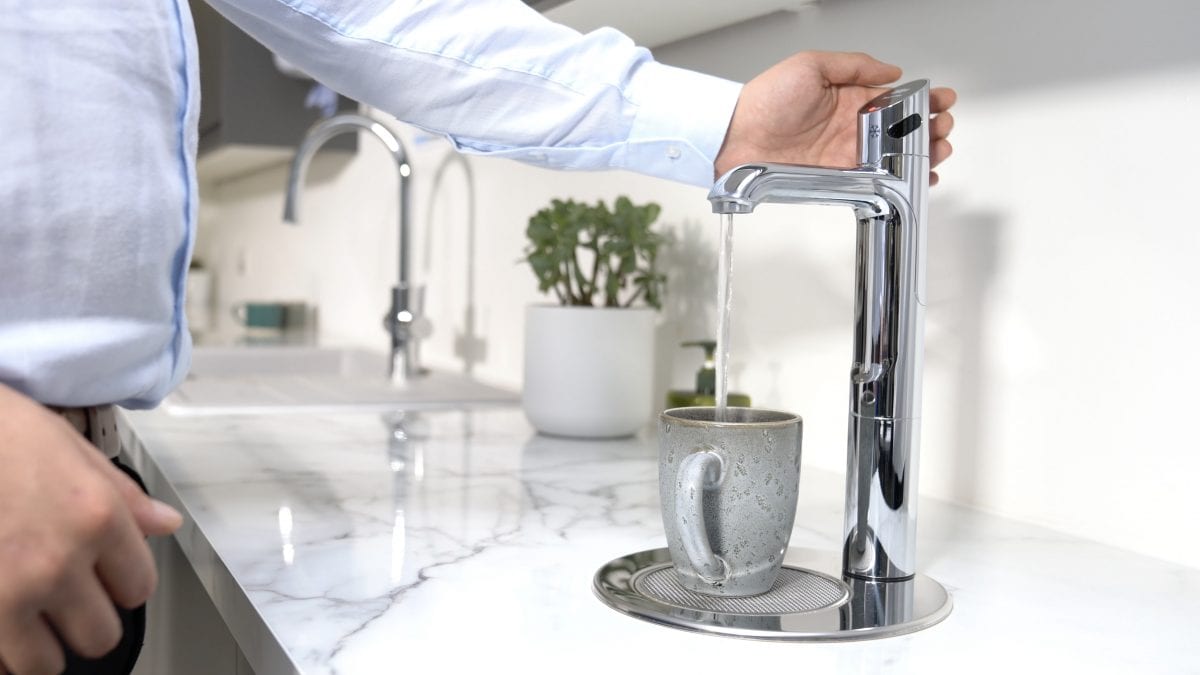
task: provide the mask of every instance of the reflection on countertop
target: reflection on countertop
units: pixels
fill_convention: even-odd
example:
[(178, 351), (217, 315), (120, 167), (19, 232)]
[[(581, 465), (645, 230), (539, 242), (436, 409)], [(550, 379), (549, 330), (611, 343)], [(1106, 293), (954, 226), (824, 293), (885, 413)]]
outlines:
[[(617, 555), (663, 546), (652, 430), (624, 441), (578, 441), (535, 435), (516, 409), (394, 414), (290, 415), (182, 418), (159, 412), (126, 413), (126, 453), (157, 495), (180, 508), (187, 520), (177, 539), (257, 673), (383, 673), (433, 665), (458, 671), (494, 666), (500, 657), (532, 674), (590, 667), (643, 673), (654, 667), (785, 667), (808, 672), (960, 673), (965, 669), (993, 671), (1036, 665), (1037, 672), (1182, 672), (1194, 667), (1183, 646), (1200, 631), (1200, 572), (933, 500), (921, 502), (919, 566), (953, 592), (956, 609), (943, 623), (915, 635), (850, 644), (777, 644), (698, 635), (638, 621), (607, 608), (591, 594), (592, 575)], [(836, 551), (840, 541), (843, 491), (840, 475), (804, 468), (792, 546)]]

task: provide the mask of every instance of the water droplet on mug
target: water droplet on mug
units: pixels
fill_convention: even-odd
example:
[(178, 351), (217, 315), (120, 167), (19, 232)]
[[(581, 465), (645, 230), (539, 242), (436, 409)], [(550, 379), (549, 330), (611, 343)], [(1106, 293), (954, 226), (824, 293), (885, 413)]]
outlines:
[(663, 432), (664, 434), (668, 434), (670, 433), (672, 429), (672, 425), (666, 422), (663, 426)]

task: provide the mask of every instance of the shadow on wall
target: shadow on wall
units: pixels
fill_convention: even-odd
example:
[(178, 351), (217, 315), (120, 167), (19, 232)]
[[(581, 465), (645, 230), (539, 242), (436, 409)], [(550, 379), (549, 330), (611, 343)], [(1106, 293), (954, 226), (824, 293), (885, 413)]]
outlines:
[(655, 356), (654, 401), (657, 410), (662, 410), (667, 390), (675, 387), (690, 388), (693, 382), (672, 382), (674, 372), (694, 373), (701, 365), (695, 354), (678, 346), (682, 341), (714, 338), (716, 330), (716, 255), (715, 240), (711, 235), (712, 224), (693, 220), (685, 220), (677, 226), (665, 230), (666, 242), (660, 254), (661, 271), (667, 276), (667, 289), (656, 335)]
[[(823, 375), (812, 372), (804, 356), (821, 353), (836, 357), (824, 350), (831, 340), (848, 348), (851, 343), (853, 323), (854, 221), (851, 210), (821, 206), (765, 205), (736, 223), (733, 339), (734, 365), (745, 364), (750, 380), (732, 380), (732, 386), (750, 394), (757, 406), (795, 410), (803, 407), (795, 398), (798, 387), (805, 389)], [(836, 355), (839, 373), (850, 365), (848, 352), (844, 358)], [(838, 378), (838, 398), (843, 394), (842, 379)]]
[[(949, 447), (932, 449), (944, 466), (951, 492), (950, 498), (961, 503), (975, 502), (987, 483), (988, 460), (985, 439), (993, 431), (994, 417), (987, 412), (990, 408), (988, 379), (995, 366), (986, 362), (986, 355), (998, 351), (989, 345), (988, 304), (991, 285), (1002, 261), (1001, 243), (1004, 224), (996, 213), (966, 208), (955, 199), (934, 199), (931, 203), (927, 250), (928, 268), (929, 310), (927, 314), (926, 370), (948, 374), (943, 383), (949, 388), (940, 397), (949, 404), (941, 409), (946, 419), (936, 420), (926, 419), (926, 425), (936, 424), (947, 430), (937, 436), (948, 440)], [(931, 434), (925, 434), (925, 456), (929, 456), (928, 440)]]
[[(770, 205), (761, 208), (762, 215), (742, 216), (735, 224), (734, 292), (735, 296), (730, 373), (731, 390), (740, 392), (753, 359), (766, 355), (787, 355), (806, 334), (837, 332), (850, 341), (853, 280), (853, 218), (847, 215), (840, 220), (818, 207), (807, 211), (808, 219), (790, 214), (786, 207)], [(669, 281), (656, 347), (656, 401), (661, 401), (668, 387), (690, 388), (701, 362), (698, 350), (680, 348), (680, 341), (716, 338), (717, 230), (715, 221), (686, 220), (670, 232), (671, 239), (661, 263)], [(844, 265), (825, 259), (820, 251), (808, 248), (806, 236), (828, 228), (830, 219), (845, 227), (847, 261)], [(783, 361), (769, 358), (765, 362), (771, 382), (751, 393), (756, 405), (785, 406), (782, 389)], [(795, 289), (794, 293), (781, 294), (781, 289)]]

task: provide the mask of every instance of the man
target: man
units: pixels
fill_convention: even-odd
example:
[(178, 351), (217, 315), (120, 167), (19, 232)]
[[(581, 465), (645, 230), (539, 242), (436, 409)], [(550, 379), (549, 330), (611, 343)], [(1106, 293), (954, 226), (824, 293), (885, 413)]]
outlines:
[[(127, 672), (141, 643), (138, 611), (156, 586), (154, 564), (142, 537), (169, 534), (182, 522), (178, 513), (151, 499), (117, 466), (110, 404), (139, 408), (155, 406), (186, 373), (190, 346), (182, 315), (182, 289), (196, 217), (194, 164), (198, 99), (194, 38), (186, 0), (68, 0), (56, 3), (0, 0), (0, 126), (6, 137), (0, 162), (0, 461), (0, 673), (54, 673), (71, 663), (71, 672)], [(864, 54), (799, 53), (743, 85), (662, 65), (613, 30), (583, 35), (549, 22), (516, 0), (213, 0), (211, 4), (284, 58), (341, 92), (446, 136), (461, 150), (567, 169), (623, 168), (702, 186), (737, 163), (756, 160), (849, 167), (856, 161), (856, 110), (901, 72)], [(952, 90), (934, 89), (932, 93), (931, 160), (935, 166), (950, 154)]]

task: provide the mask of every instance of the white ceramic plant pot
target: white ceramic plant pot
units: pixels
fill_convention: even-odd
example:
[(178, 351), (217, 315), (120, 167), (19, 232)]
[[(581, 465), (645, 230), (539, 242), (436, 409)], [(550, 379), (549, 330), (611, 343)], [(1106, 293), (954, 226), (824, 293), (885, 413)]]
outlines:
[(622, 437), (634, 434), (648, 423), (653, 413), (652, 401), (655, 311), (650, 308), (601, 308), (540, 305), (528, 307), (526, 317), (523, 406), (529, 422), (541, 432), (555, 435), (590, 438)]

